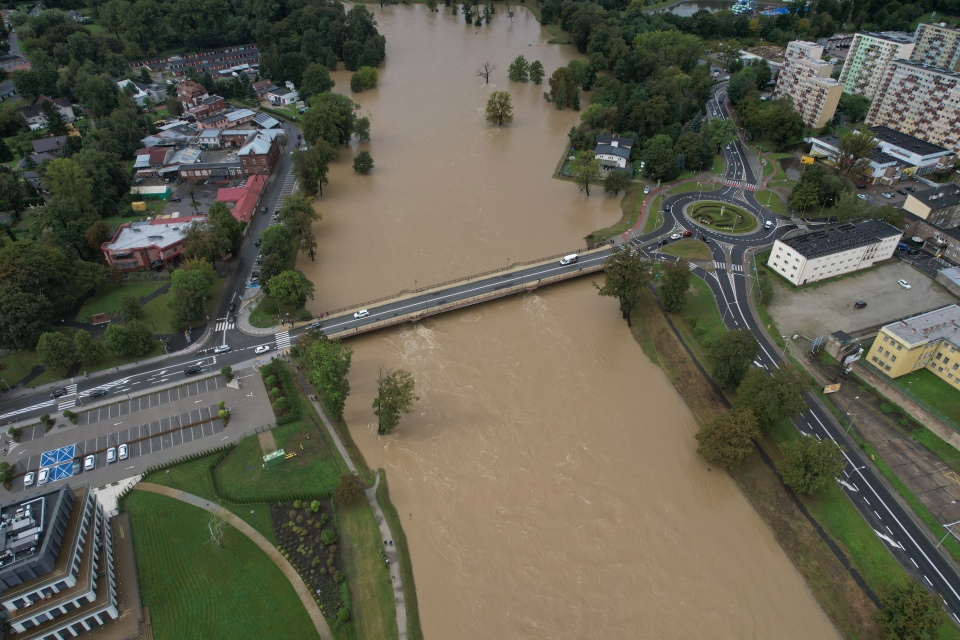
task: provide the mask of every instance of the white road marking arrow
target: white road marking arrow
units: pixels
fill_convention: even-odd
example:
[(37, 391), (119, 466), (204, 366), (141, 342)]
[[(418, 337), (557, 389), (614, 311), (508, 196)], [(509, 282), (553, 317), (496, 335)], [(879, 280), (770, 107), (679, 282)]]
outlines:
[(874, 530), (877, 536), (889, 543), (891, 545), (903, 551), (904, 547), (886, 535), (878, 531)]

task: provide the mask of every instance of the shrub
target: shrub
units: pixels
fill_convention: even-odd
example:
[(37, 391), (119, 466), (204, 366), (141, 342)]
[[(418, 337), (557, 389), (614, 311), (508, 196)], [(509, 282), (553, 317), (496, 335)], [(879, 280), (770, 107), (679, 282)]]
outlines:
[(328, 567), (332, 568), (334, 564), (334, 560), (333, 557), (328, 557), (327, 561), (326, 563)]
[(46, 413), (42, 415), (40, 419), (41, 423), (45, 424), (46, 425), (50, 423), (51, 422), (50, 415), (49, 413)]
[(334, 529), (329, 528), (322, 530), (320, 538), (323, 543), (329, 545), (335, 543), (338, 539), (337, 533)]
[(296, 509), (300, 509), (302, 508), (302, 504), (301, 500), (295, 500), (293, 503), (294, 508)]
[(312, 501), (310, 506), (311, 510), (315, 513), (319, 512), (321, 504), (320, 502), (315, 500), (316, 501)]
[(337, 570), (334, 574), (334, 580), (336, 584), (342, 584), (345, 579), (345, 575), (343, 571), (339, 570)]
[(304, 516), (302, 514), (297, 516), (296, 521), (298, 524), (302, 524), (304, 520)]
[(886, 403), (881, 403), (880, 407), (881, 411), (885, 413), (889, 413), (897, 411), (897, 407), (893, 405)]
[(697, 318), (694, 314), (690, 314), (685, 317), (685, 319), (686, 323), (692, 328), (696, 326), (697, 324)]
[(338, 612), (337, 617), (338, 623), (347, 623), (350, 619), (350, 611), (346, 608), (340, 608)]
[(705, 337), (701, 342), (702, 346), (706, 349), (709, 349), (713, 347), (714, 341), (711, 337)]
[(226, 426), (229, 421), (230, 413), (226, 410), (220, 410), (218, 415), (224, 427)]
[(290, 518), (290, 522), (291, 526), (293, 524), (293, 520), (296, 516), (297, 515), (295, 510), (291, 510), (289, 511), (288, 512), (288, 517)]
[(285, 397), (280, 397), (275, 400), (272, 405), (275, 410), (279, 411), (283, 411), (289, 408), (290, 404), (289, 399)]
[(78, 415), (73, 412), (69, 410), (64, 410), (63, 415), (66, 419), (70, 420), (71, 423), (76, 424), (78, 423)]
[(702, 337), (705, 331), (703, 327), (699, 326), (695, 326), (692, 330), (693, 335), (698, 338)]
[(328, 514), (324, 513), (320, 515), (320, 523), (321, 525), (325, 525), (328, 523), (330, 519)]
[(22, 430), (19, 428), (10, 427), (7, 432), (9, 436), (10, 435), (14, 442), (19, 443), (22, 435)]
[(298, 320), (303, 321), (312, 320), (313, 318), (311, 312), (306, 309), (302, 308), (296, 311), (296, 316)]
[(232, 379), (232, 367), (228, 366), (223, 366), (220, 371), (223, 376), (229, 381)]
[(356, 474), (342, 474), (339, 483), (334, 493), (334, 497), (337, 502), (343, 505), (349, 504), (358, 499), (364, 495), (365, 487), (360, 477)]
[(277, 382), (277, 377), (274, 375), (269, 375), (265, 380), (266, 385), (271, 388), (276, 386)]
[(222, 400), (218, 402), (218, 408), (221, 410), (225, 409), (225, 401)]

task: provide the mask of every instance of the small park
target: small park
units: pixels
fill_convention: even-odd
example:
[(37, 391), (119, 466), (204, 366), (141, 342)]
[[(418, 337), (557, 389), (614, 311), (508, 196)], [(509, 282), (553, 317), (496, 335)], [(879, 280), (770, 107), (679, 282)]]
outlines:
[(687, 214), (690, 218), (699, 224), (713, 230), (728, 233), (747, 233), (757, 228), (758, 223), (755, 217), (742, 208), (726, 203), (711, 201), (699, 202), (689, 206)]

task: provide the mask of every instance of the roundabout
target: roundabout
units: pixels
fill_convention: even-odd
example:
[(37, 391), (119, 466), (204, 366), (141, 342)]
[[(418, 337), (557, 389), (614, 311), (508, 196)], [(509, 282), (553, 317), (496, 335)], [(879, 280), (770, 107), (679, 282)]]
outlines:
[(721, 233), (730, 234), (748, 233), (756, 229), (759, 225), (758, 219), (746, 210), (729, 202), (713, 201), (699, 201), (686, 207), (686, 215), (694, 222), (702, 226)]

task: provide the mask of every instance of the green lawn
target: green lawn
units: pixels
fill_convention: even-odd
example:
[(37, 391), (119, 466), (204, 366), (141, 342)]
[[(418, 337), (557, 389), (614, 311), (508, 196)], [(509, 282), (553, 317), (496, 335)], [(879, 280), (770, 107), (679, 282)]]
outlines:
[(35, 366), (39, 365), (39, 358), (35, 351), (11, 351), (9, 354), (0, 359), (0, 364), (4, 365), (0, 372), (0, 386), (7, 391), (7, 385), (11, 387), (30, 373)]
[[(702, 342), (707, 339), (714, 340), (720, 335), (727, 331), (709, 286), (700, 278), (693, 276), (690, 280), (690, 289), (686, 296), (686, 302), (682, 311), (671, 315), (674, 325), (698, 360), (706, 366), (710, 361), (707, 354), (707, 349), (703, 347)], [(697, 333), (702, 334), (698, 337), (685, 318), (692, 315), (696, 318)]]
[[(144, 220), (148, 217), (156, 217), (161, 214), (162, 210), (166, 204), (166, 200), (146, 200), (147, 209), (144, 211), (138, 211), (126, 210), (127, 215), (120, 215), (108, 217), (102, 220), (110, 226), (111, 230), (116, 230), (122, 224)], [(191, 209), (188, 214), (194, 214)]]
[(228, 526), (223, 536), (223, 549), (211, 543), (207, 525), (210, 517), (205, 511), (165, 496), (135, 490), (125, 501), (130, 516), (140, 589), (144, 605), (150, 608), (154, 637), (158, 640), (178, 640), (184, 638), (237, 638), (276, 637), (279, 628), (287, 638), (318, 638), (316, 629), (290, 583), (273, 561), (245, 536)]
[(924, 403), (943, 414), (947, 419), (952, 420), (955, 424), (960, 425), (960, 392), (926, 369), (921, 369), (890, 381), (897, 387), (915, 396)]
[(269, 469), (264, 469), (262, 465), (263, 452), (257, 436), (251, 436), (242, 440), (237, 446), (215, 470), (215, 477), (222, 490), (228, 487), (231, 494), (246, 497), (262, 497), (266, 500), (290, 492), (331, 495), (338, 483), (340, 472), (320, 434), (308, 416), (296, 422), (275, 428), (273, 433), (278, 447), (295, 456)]
[(353, 617), (357, 638), (389, 639), (398, 637), (392, 582), (379, 552), (383, 547), (380, 531), (369, 504), (362, 498), (344, 507), (337, 506), (337, 522), (343, 542), (342, 548), (344, 563), (350, 587), (350, 600), (353, 604)]
[(108, 284), (104, 286), (101, 292), (87, 299), (78, 314), (77, 319), (82, 322), (89, 322), (93, 315), (100, 313), (118, 313), (121, 296), (132, 296), (138, 299), (144, 297), (163, 286), (167, 281), (156, 281), (126, 282), (122, 285)]
[(152, 300), (144, 306), (145, 318), (150, 324), (151, 328), (158, 334), (169, 334), (177, 332), (178, 328), (174, 322), (174, 309), (168, 304), (174, 295), (171, 291), (168, 291)]
[(668, 193), (673, 194), (702, 191), (707, 192), (717, 189), (720, 185), (713, 181), (709, 181), (693, 182), (688, 182), (677, 185), (669, 189)]
[(663, 195), (658, 195), (651, 203), (648, 212), (648, 216), (644, 228), (644, 233), (649, 233), (660, 227), (663, 223), (663, 219), (661, 210), (664, 197)]
[(722, 158), (718, 153), (713, 160), (712, 173), (719, 176), (723, 176), (724, 164)]
[(699, 240), (689, 239), (684, 239), (660, 249), (661, 253), (675, 256), (689, 260), (711, 260), (711, 252), (705, 243)]
[(278, 318), (278, 314), (289, 315), (290, 318), (295, 318), (297, 309), (295, 305), (291, 304), (278, 304), (278, 302), (268, 296), (264, 296), (251, 313), (250, 318), (250, 322), (254, 327), (265, 328), (276, 326), (279, 322)]
[(780, 215), (787, 216), (789, 215), (789, 211), (783, 201), (777, 193), (772, 191), (762, 191), (754, 193), (755, 198), (759, 204), (766, 207)]
[(723, 231), (729, 233), (744, 233), (754, 230), (758, 225), (758, 221), (754, 216), (742, 208), (725, 203), (704, 200), (689, 207), (688, 212), (691, 218), (696, 220), (701, 224), (715, 230)]

